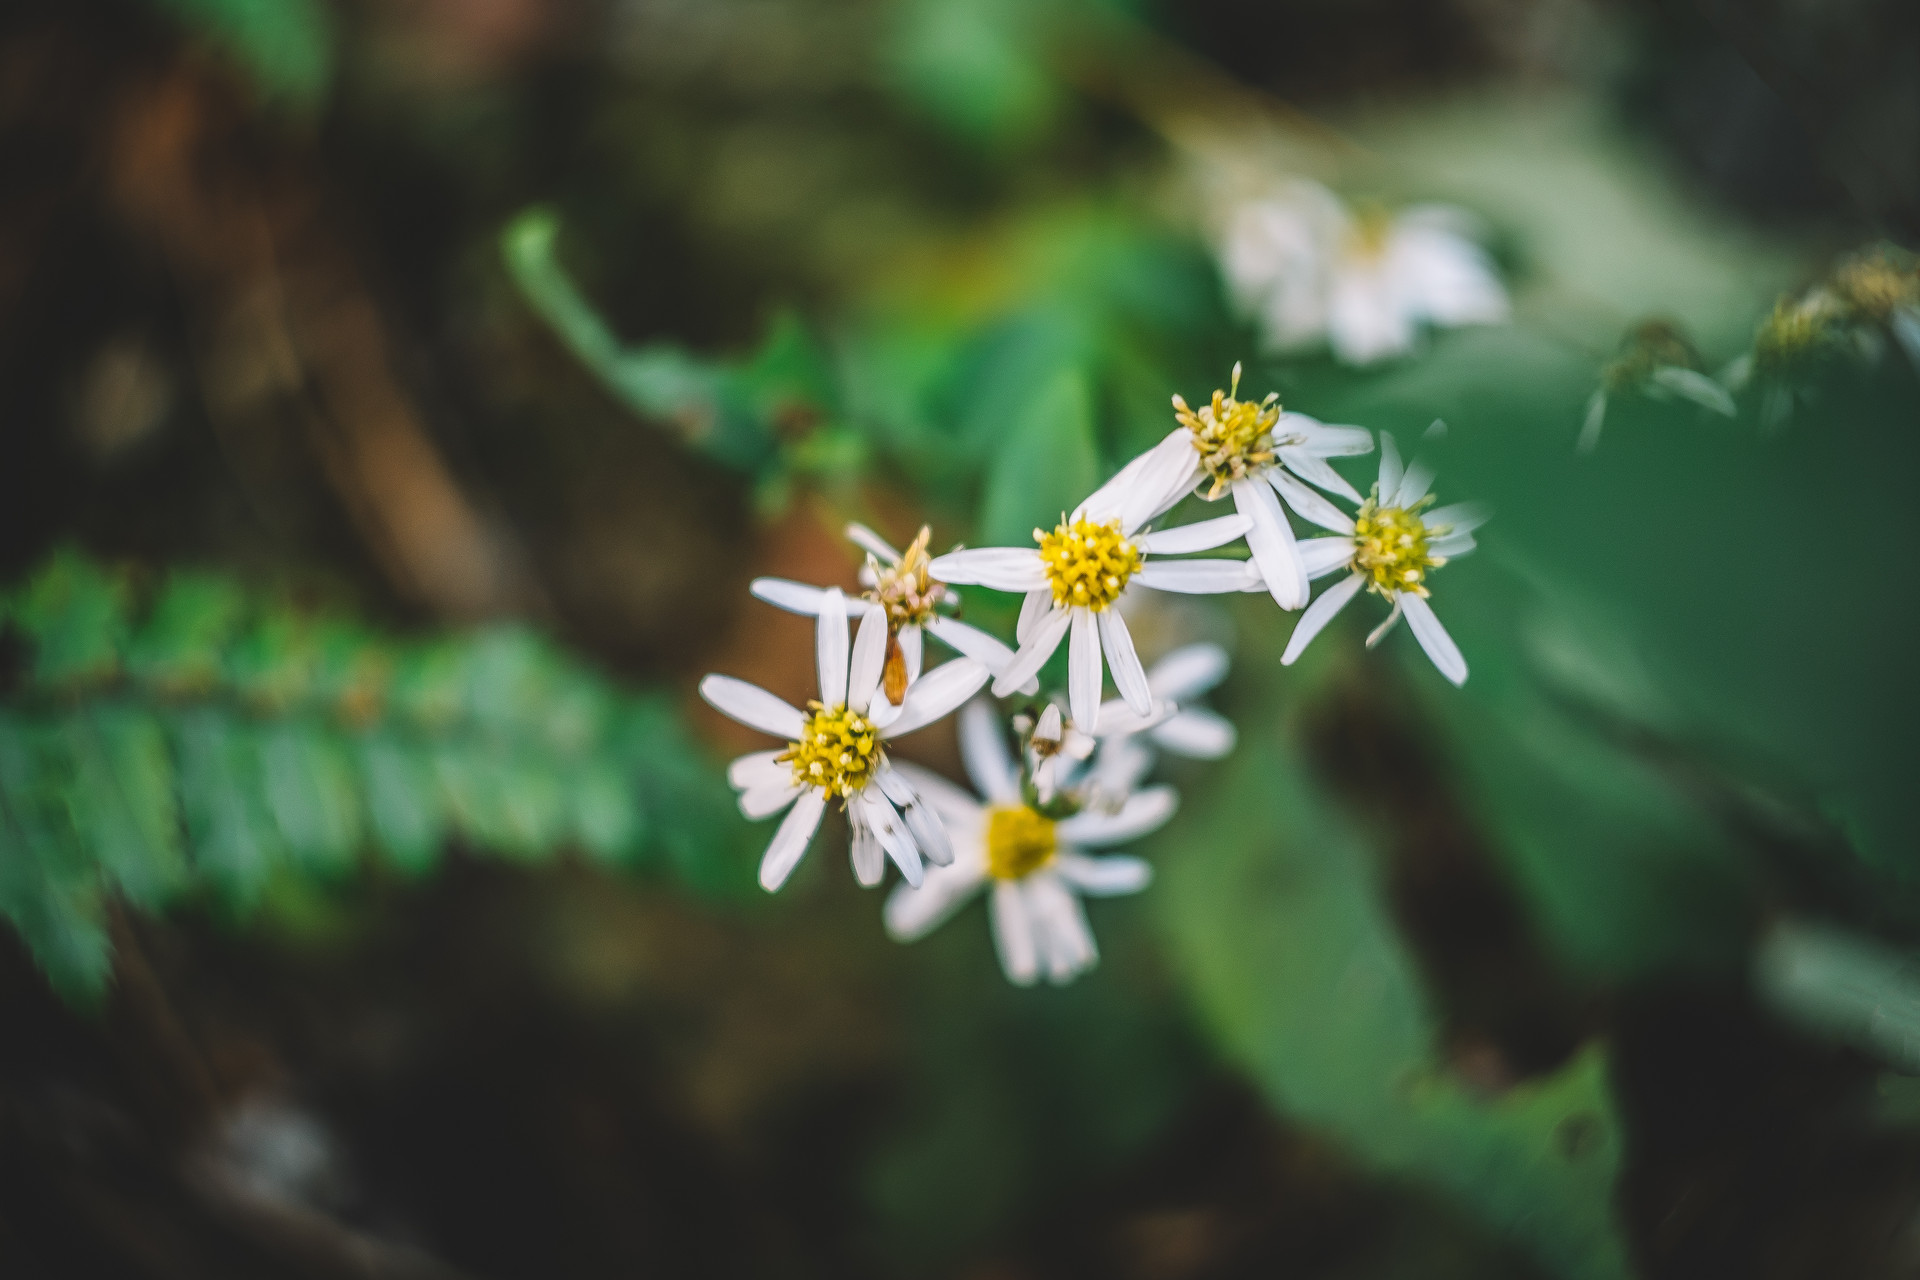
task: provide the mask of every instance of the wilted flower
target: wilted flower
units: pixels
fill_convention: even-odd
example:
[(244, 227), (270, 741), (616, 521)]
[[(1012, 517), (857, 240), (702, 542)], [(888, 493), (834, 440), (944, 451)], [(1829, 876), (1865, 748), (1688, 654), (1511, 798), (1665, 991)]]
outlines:
[(1460, 210), (1434, 205), (1415, 206), (1393, 216), (1378, 208), (1352, 212), (1326, 188), (1310, 182), (1291, 182), (1270, 197), (1245, 203), (1230, 217), (1221, 251), (1222, 272), (1239, 306), (1256, 319), (1270, 348), (1284, 351), (1325, 340), (1340, 360), (1360, 365), (1411, 351), (1422, 326), (1452, 327), (1505, 321), (1509, 312), (1508, 298), (1490, 259), (1474, 240), (1472, 219)]
[(1103, 675), (1103, 654), (1123, 699), (1142, 715), (1152, 707), (1145, 674), (1117, 604), (1132, 586), (1202, 595), (1240, 590), (1246, 572), (1242, 562), (1216, 559), (1165, 561), (1150, 557), (1212, 549), (1238, 538), (1250, 528), (1247, 518), (1236, 515), (1145, 533), (1139, 530), (1154, 513), (1167, 507), (1167, 471), (1154, 465), (1169, 443), (1191, 450), (1172, 439), (1131, 462), (1050, 531), (1035, 529), (1036, 549), (988, 548), (956, 551), (935, 559), (930, 569), (941, 580), (1027, 594), (1015, 630), (1020, 649), (992, 684), (995, 696), (1005, 696), (1031, 680), (1071, 631), (1067, 704), (1073, 721), (1089, 732), (1097, 730)]
[(1380, 478), (1358, 512), (1352, 518), (1312, 493), (1308, 504), (1294, 506), (1302, 516), (1340, 535), (1303, 540), (1300, 548), (1310, 576), (1317, 578), (1347, 567), (1349, 575), (1321, 594), (1302, 616), (1283, 655), (1283, 664), (1292, 664), (1318, 632), (1363, 588), (1392, 602), (1389, 616), (1366, 641), (1373, 647), (1404, 615), (1420, 644), (1439, 671), (1457, 686), (1467, 680), (1467, 663), (1428, 603), (1427, 574), (1475, 548), (1472, 532), (1486, 517), (1475, 507), (1464, 504), (1428, 511), (1433, 473), (1418, 462), (1404, 469), (1392, 436), (1382, 432)]
[(788, 741), (785, 748), (748, 754), (731, 762), (728, 779), (740, 793), (740, 810), (753, 820), (788, 811), (761, 863), (760, 883), (770, 891), (780, 887), (803, 856), (830, 800), (841, 801), (852, 830), (851, 856), (856, 876), (865, 885), (878, 884), (890, 856), (909, 883), (921, 883), (923, 857), (939, 865), (952, 859), (947, 835), (885, 753), (885, 740), (939, 720), (971, 696), (988, 677), (984, 666), (958, 661), (944, 664), (917, 682), (888, 724), (877, 724), (871, 714), (883, 675), (888, 635), (884, 606), (869, 602), (850, 650), (845, 599), (836, 587), (823, 591), (815, 633), (820, 696), (805, 713), (755, 685), (725, 675), (707, 675), (699, 692), (715, 708), (743, 724)]
[[(976, 663), (989, 674), (998, 674), (1013, 658), (1013, 650), (988, 633), (937, 610), (957, 604), (957, 596), (930, 574), (926, 549), (932, 533), (925, 525), (905, 553), (897, 551), (865, 525), (849, 524), (846, 535), (869, 553), (859, 575), (866, 589), (861, 598), (884, 609), (888, 632), (879, 699), (872, 708), (875, 724), (884, 725), (897, 715), (912, 685), (922, 673), (925, 633), (930, 632), (962, 656), (957, 660)], [(828, 589), (780, 578), (759, 578), (750, 583), (751, 594), (777, 607), (808, 616), (818, 616)], [(1030, 683), (1022, 692), (1037, 692), (1037, 683)]]
[(1065, 983), (1097, 963), (1098, 951), (1080, 898), (1138, 892), (1152, 879), (1147, 863), (1129, 856), (1090, 857), (1082, 849), (1122, 844), (1157, 829), (1172, 815), (1178, 799), (1170, 788), (1154, 788), (1131, 795), (1116, 813), (1082, 812), (1056, 821), (1025, 803), (1018, 771), (991, 706), (977, 700), (963, 710), (960, 721), (962, 753), (969, 776), (984, 801), (939, 776), (905, 763), (899, 767), (937, 810), (953, 836), (955, 856), (951, 865), (931, 869), (920, 887), (899, 886), (889, 898), (884, 911), (888, 932), (901, 942), (922, 938), (990, 884), (990, 925), (1002, 967), (1011, 982), (1028, 986), (1043, 974), (1056, 985)]
[(1702, 371), (1702, 363), (1695, 347), (1674, 323), (1659, 318), (1643, 321), (1626, 335), (1616, 356), (1601, 371), (1600, 384), (1589, 398), (1584, 423), (1575, 448), (1582, 453), (1591, 452), (1597, 445), (1610, 399), (1624, 395), (1636, 395), (1655, 400), (1682, 399), (1730, 418), (1738, 411), (1727, 389)]

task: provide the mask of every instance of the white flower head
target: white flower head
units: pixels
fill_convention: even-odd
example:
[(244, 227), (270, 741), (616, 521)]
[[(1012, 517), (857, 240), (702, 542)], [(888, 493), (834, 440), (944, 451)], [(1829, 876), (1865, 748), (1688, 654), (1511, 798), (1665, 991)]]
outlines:
[(1125, 843), (1157, 829), (1173, 814), (1178, 798), (1169, 787), (1139, 791), (1114, 813), (1081, 812), (1055, 821), (1027, 804), (1021, 793), (1019, 774), (998, 720), (989, 705), (978, 699), (963, 710), (960, 722), (962, 754), (979, 797), (908, 763), (899, 766), (937, 809), (954, 838), (955, 857), (950, 865), (930, 869), (922, 885), (897, 887), (886, 902), (885, 921), (889, 934), (904, 943), (924, 936), (990, 886), (990, 921), (997, 952), (1008, 979), (1028, 986), (1044, 975), (1054, 985), (1068, 982), (1097, 963), (1098, 953), (1081, 898), (1134, 893), (1148, 885), (1152, 872), (1143, 860), (1126, 856), (1091, 856), (1083, 850)]
[[(1166, 441), (1127, 465), (1050, 531), (1035, 529), (1036, 548), (987, 548), (956, 551), (934, 559), (930, 570), (943, 581), (1026, 593), (1016, 628), (1019, 651), (994, 680), (993, 693), (1002, 697), (1027, 685), (1070, 632), (1068, 703), (1071, 719), (1086, 733), (1097, 731), (1104, 671), (1110, 667), (1122, 699), (1142, 715), (1152, 708), (1146, 675), (1117, 604), (1136, 587), (1193, 594), (1237, 592), (1245, 581), (1245, 564), (1230, 559), (1162, 560), (1159, 556), (1218, 548), (1246, 533), (1252, 525), (1243, 515), (1233, 515), (1152, 532), (1141, 532), (1148, 519), (1170, 506), (1168, 479), (1190, 481), (1191, 468), (1165, 466)], [(1192, 450), (1180, 441), (1171, 441), (1191, 458)]]
[(1423, 326), (1452, 327), (1505, 321), (1509, 300), (1492, 263), (1473, 235), (1472, 219), (1460, 210), (1434, 205), (1414, 206), (1394, 215), (1376, 209), (1351, 210), (1323, 186), (1309, 182), (1290, 182), (1266, 198), (1245, 202), (1230, 216), (1221, 247), (1221, 268), (1237, 304), (1260, 323), (1265, 341), (1275, 350), (1288, 350), (1325, 341), (1345, 363), (1364, 364), (1411, 351)]
[(1472, 531), (1486, 520), (1484, 511), (1468, 503), (1430, 510), (1433, 472), (1419, 462), (1404, 468), (1392, 435), (1382, 432), (1379, 480), (1358, 512), (1351, 518), (1317, 495), (1303, 490), (1307, 501), (1293, 501), (1295, 511), (1337, 535), (1303, 540), (1300, 552), (1311, 577), (1319, 578), (1347, 568), (1349, 575), (1321, 594), (1301, 617), (1283, 655), (1283, 664), (1292, 664), (1310, 642), (1353, 597), (1364, 589), (1391, 602), (1389, 617), (1367, 638), (1371, 648), (1404, 616), (1424, 651), (1443, 675), (1458, 686), (1468, 678), (1467, 663), (1428, 603), (1427, 575), (1448, 562), (1475, 549)]
[(1096, 740), (1076, 727), (1063, 713), (1057, 701), (1050, 701), (1035, 721), (1023, 716), (1015, 717), (1015, 726), (1026, 738), (1027, 771), (1041, 806), (1051, 805), (1059, 795), (1063, 785), (1094, 752)]
[(1177, 393), (1172, 399), (1178, 426), (1141, 460), (1140, 488), (1161, 490), (1160, 506), (1149, 517), (1163, 513), (1201, 485), (1209, 502), (1231, 494), (1237, 510), (1248, 522), (1246, 537), (1254, 565), (1280, 607), (1295, 610), (1306, 604), (1310, 590), (1291, 530), (1276, 496), (1305, 481), (1358, 503), (1361, 496), (1327, 463), (1327, 458), (1363, 454), (1373, 450), (1372, 434), (1360, 427), (1326, 425), (1304, 414), (1282, 411), (1274, 392), (1257, 402), (1236, 399), (1243, 366), (1234, 364), (1229, 391), (1215, 390), (1210, 401), (1196, 411)]
[[(931, 633), (966, 660), (996, 675), (1013, 659), (1013, 650), (996, 638), (937, 609), (958, 604), (957, 595), (930, 574), (927, 548), (932, 532), (925, 526), (903, 554), (866, 526), (856, 523), (848, 525), (846, 535), (868, 554), (859, 574), (868, 607), (877, 605), (885, 611), (887, 638), (879, 697), (872, 706), (872, 720), (883, 726), (898, 714), (923, 669), (925, 635)], [(818, 617), (830, 589), (778, 578), (756, 578), (748, 588), (757, 598), (791, 612)], [(1029, 682), (1022, 692), (1037, 692), (1037, 682)]]
[(729, 765), (728, 780), (740, 793), (740, 810), (752, 820), (788, 811), (762, 860), (759, 882), (770, 891), (779, 889), (803, 856), (830, 800), (842, 801), (852, 832), (851, 856), (856, 878), (864, 885), (878, 884), (889, 856), (910, 884), (922, 882), (922, 858), (940, 865), (952, 860), (951, 845), (938, 820), (887, 756), (885, 741), (943, 718), (976, 692), (989, 676), (983, 665), (963, 660), (945, 663), (919, 680), (884, 725), (875, 721), (889, 633), (885, 607), (869, 602), (851, 647), (845, 598), (837, 588), (826, 588), (817, 610), (816, 649), (820, 695), (804, 712), (755, 685), (724, 675), (707, 675), (699, 686), (703, 699), (738, 722), (787, 741), (786, 748), (743, 755)]

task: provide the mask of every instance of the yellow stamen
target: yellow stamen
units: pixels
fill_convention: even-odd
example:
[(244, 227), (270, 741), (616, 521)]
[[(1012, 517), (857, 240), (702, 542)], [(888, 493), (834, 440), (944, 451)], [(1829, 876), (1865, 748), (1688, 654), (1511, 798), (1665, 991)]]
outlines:
[(1137, 546), (1122, 535), (1119, 519), (1097, 522), (1083, 518), (1069, 524), (1063, 520), (1052, 532), (1034, 531), (1056, 605), (1064, 607), (1085, 606), (1097, 612), (1105, 610), (1120, 596), (1130, 578), (1141, 568), (1142, 556)]
[(1276, 393), (1270, 393), (1259, 403), (1239, 401), (1235, 396), (1243, 367), (1237, 362), (1232, 371), (1231, 391), (1214, 391), (1211, 402), (1195, 412), (1179, 394), (1173, 397), (1177, 421), (1191, 432), (1203, 467), (1214, 482), (1205, 497), (1210, 501), (1219, 498), (1233, 482), (1274, 464), (1276, 443), (1271, 433), (1281, 414)]
[(1057, 847), (1054, 821), (1025, 806), (997, 807), (989, 811), (986, 842), (988, 875), (998, 880), (1019, 880), (1043, 868), (1054, 859)]
[(1367, 590), (1387, 597), (1403, 591), (1425, 597), (1429, 594), (1423, 582), (1428, 571), (1446, 564), (1446, 558), (1430, 554), (1430, 540), (1445, 535), (1450, 526), (1427, 527), (1420, 513), (1434, 501), (1429, 495), (1409, 508), (1380, 506), (1375, 491), (1355, 514), (1355, 569), (1368, 577)]
[(776, 759), (791, 764), (797, 784), (821, 789), (830, 798), (847, 798), (863, 789), (884, 757), (874, 725), (865, 717), (840, 704), (829, 707), (814, 700), (801, 735)]
[(896, 633), (901, 626), (925, 623), (945, 596), (946, 586), (930, 577), (928, 548), (931, 534), (930, 527), (924, 525), (915, 540), (909, 545), (897, 565), (887, 566), (869, 554), (868, 562), (875, 579), (875, 586), (864, 594), (866, 599), (879, 603), (886, 608), (890, 630)]

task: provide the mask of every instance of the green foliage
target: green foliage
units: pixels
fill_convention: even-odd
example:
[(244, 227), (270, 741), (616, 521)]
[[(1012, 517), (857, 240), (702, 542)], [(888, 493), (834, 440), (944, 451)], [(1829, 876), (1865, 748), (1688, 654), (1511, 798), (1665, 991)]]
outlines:
[(1304, 776), (1302, 762), (1269, 706), (1252, 710), (1240, 723), (1262, 728), (1245, 736), (1233, 760), (1194, 796), (1177, 844), (1164, 838), (1157, 900), (1173, 950), (1187, 972), (1201, 1009), (1224, 1043), (1288, 1113), (1338, 1136), (1381, 1168), (1417, 1175), (1448, 1190), (1564, 1276), (1581, 1280), (1614, 1280), (1630, 1273), (1610, 1208), (1621, 1155), (1621, 1133), (1606, 1084), (1603, 1053), (1592, 1048), (1555, 1073), (1491, 1097), (1478, 1093), (1436, 1056), (1435, 1025), (1413, 962), (1394, 933), (1373, 880), (1374, 850)]
[(206, 38), (245, 71), (263, 97), (301, 108), (316, 107), (327, 92), (333, 69), (335, 35), (330, 10), (319, 0), (152, 0), (158, 7), (190, 30)]
[(961, 139), (984, 146), (1003, 146), (1030, 139), (1042, 130), (1060, 106), (1060, 87), (1046, 64), (1043, 42), (1055, 6), (1028, 0), (900, 0), (882, 57), (883, 75), (901, 98)]
[(53, 981), (75, 999), (97, 995), (111, 966), (104, 916), (109, 898), (156, 910), (185, 895), (207, 896), (236, 915), (258, 907), (278, 877), (328, 881), (351, 874), (368, 853), (408, 876), (430, 871), (449, 840), (516, 859), (540, 859), (567, 848), (616, 865), (637, 865), (652, 848), (696, 888), (722, 888), (737, 867), (720, 857), (739, 830), (723, 780), (659, 698), (629, 698), (522, 629), (500, 626), (453, 638), (398, 642), (194, 572), (172, 574), (141, 609), (125, 580), (88, 560), (63, 553), (7, 599), (7, 618), (28, 649), (21, 685), (0, 711), (0, 910), (20, 931)]
[(1010, 423), (1006, 443), (999, 449), (987, 473), (982, 510), (976, 526), (982, 545), (1026, 546), (1035, 527), (1049, 527), (1097, 487), (1099, 480), (1092, 405), (1086, 378), (1076, 370), (1064, 369), (1036, 396), (1023, 405)]

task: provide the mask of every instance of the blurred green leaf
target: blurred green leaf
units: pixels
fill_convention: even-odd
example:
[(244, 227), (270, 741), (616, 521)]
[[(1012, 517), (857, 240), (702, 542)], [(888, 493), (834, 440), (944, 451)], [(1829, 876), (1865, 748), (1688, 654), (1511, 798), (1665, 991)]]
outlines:
[(1436, 1058), (1435, 1029), (1413, 963), (1396, 938), (1373, 881), (1372, 850), (1304, 778), (1300, 761), (1268, 706), (1240, 719), (1248, 732), (1231, 762), (1193, 798), (1177, 837), (1163, 837), (1158, 904), (1175, 953), (1190, 975), (1201, 1009), (1232, 1053), (1244, 1062), (1283, 1110), (1341, 1137), (1370, 1162), (1441, 1185), (1564, 1277), (1609, 1280), (1628, 1275), (1627, 1258), (1610, 1213), (1621, 1142), (1598, 1051), (1590, 1051), (1558, 1072), (1494, 1097), (1477, 1096)]
[(1035, 526), (1050, 528), (1098, 485), (1099, 469), (1093, 430), (1093, 409), (1086, 377), (1077, 370), (1063, 369), (1025, 406), (1009, 425), (988, 471), (982, 509), (977, 525), (982, 545), (1027, 546)]
[(32, 680), (53, 687), (73, 686), (103, 680), (116, 674), (127, 639), (125, 584), (93, 562), (72, 551), (57, 552), (30, 580), (10, 595), (8, 613), (32, 646)]
[(317, 107), (326, 94), (332, 74), (335, 34), (330, 10), (319, 0), (153, 0), (156, 6), (191, 31), (207, 39), (246, 71), (263, 97), (301, 108)]
[(1039, 132), (1057, 108), (1061, 94), (1045, 61), (1044, 40), (1052, 6), (1039, 0), (895, 0), (893, 30), (882, 52), (882, 72), (900, 96), (962, 139), (985, 145), (1002, 145), (1027, 140)]

